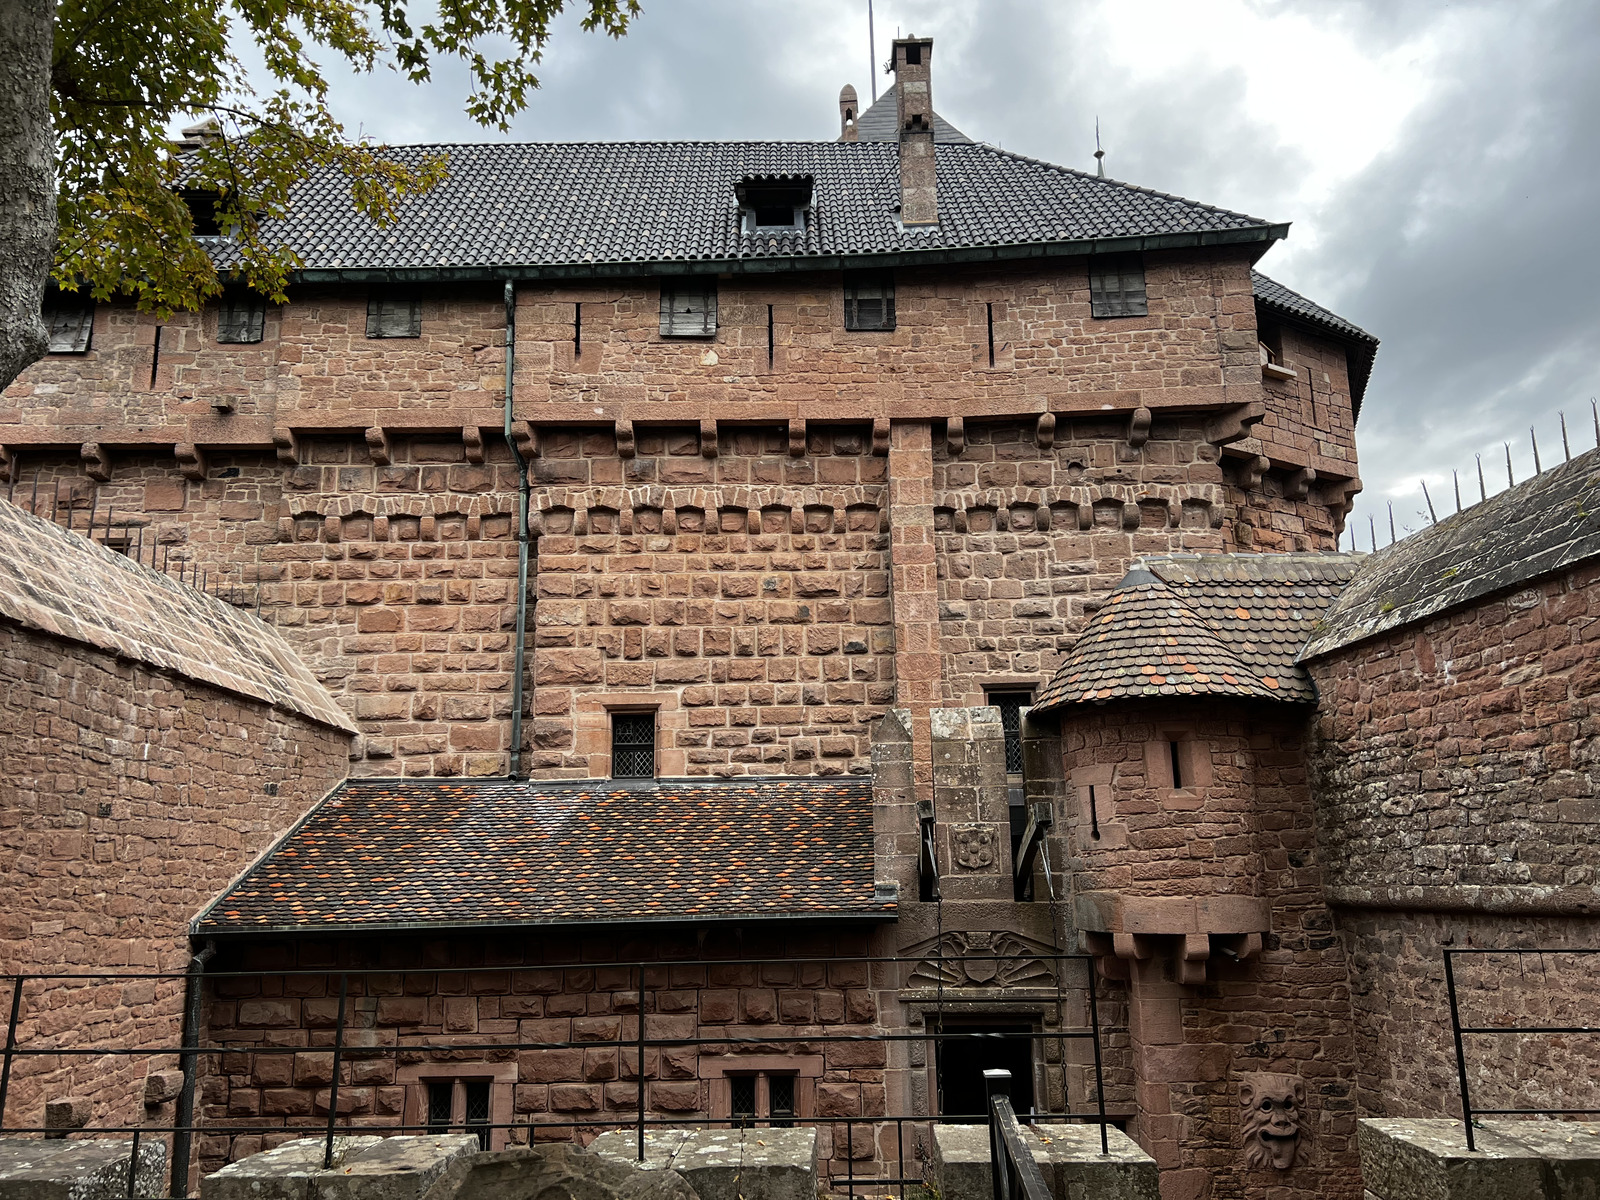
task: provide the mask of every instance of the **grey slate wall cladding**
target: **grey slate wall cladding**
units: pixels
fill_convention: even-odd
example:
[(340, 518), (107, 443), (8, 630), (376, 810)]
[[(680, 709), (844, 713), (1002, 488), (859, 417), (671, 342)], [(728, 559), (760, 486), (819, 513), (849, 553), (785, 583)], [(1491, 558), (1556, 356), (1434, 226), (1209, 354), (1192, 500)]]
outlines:
[(1373, 554), (1348, 585), (1298, 658), (1303, 663), (1350, 645), (1577, 564), (1600, 553), (1600, 452), (1597, 448)]

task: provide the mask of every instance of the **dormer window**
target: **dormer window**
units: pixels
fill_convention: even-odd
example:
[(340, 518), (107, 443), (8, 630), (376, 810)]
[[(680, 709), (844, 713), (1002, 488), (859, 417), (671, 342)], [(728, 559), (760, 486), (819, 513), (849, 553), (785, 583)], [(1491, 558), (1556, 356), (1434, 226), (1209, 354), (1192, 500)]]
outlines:
[(748, 175), (736, 185), (736, 194), (740, 208), (742, 232), (749, 234), (802, 232), (806, 225), (806, 213), (812, 202), (813, 180), (811, 176), (782, 175)]

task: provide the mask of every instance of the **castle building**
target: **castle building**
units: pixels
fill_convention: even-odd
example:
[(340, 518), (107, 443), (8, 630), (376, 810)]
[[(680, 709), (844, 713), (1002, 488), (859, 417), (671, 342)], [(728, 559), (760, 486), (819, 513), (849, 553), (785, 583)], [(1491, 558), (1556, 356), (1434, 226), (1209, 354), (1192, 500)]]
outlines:
[[(1365, 557), (1337, 551), (1358, 480), (1354, 432), (1377, 340), (1254, 269), (1288, 227), (976, 143), (933, 111), (931, 40), (894, 41), (895, 86), (864, 113), (847, 87), (838, 141), (491, 144), (399, 149), (448, 155), (449, 178), (381, 230), (356, 213), (334, 175), (314, 175), (273, 230), (303, 261), (281, 308), (240, 293), (165, 322), (121, 304), (52, 310), (53, 352), (4, 393), (0, 461), (12, 504), (258, 612), (315, 678), (349, 743), (349, 775), (313, 806), (241, 827), (205, 902), (148, 920), (140, 960), (178, 968), (202, 944), (224, 976), (207, 992), (206, 1035), (220, 1045), (197, 1102), (208, 1169), (325, 1121), (334, 985), (292, 971), (361, 970), (348, 1001), (368, 1051), (446, 1037), (474, 1050), (346, 1061), (342, 1113), (364, 1126), (488, 1123), (494, 1142), (587, 1135), (641, 1103), (662, 1120), (821, 1119), (832, 1169), (892, 1177), (913, 1154), (892, 1118), (967, 1115), (982, 1108), (979, 1069), (1001, 1058), (1019, 1080), (1019, 1107), (1086, 1115), (1101, 1101), (1163, 1167), (1163, 1195), (1360, 1196), (1353, 1123), (1360, 1112), (1427, 1104), (1381, 1063), (1407, 1018), (1389, 962), (1427, 957), (1407, 925), (1340, 914), (1450, 909), (1451, 867), (1413, 896), (1414, 863), (1371, 829), (1369, 776), (1402, 772), (1373, 699), (1373, 670), (1441, 609), (1389, 604)], [(31, 968), (111, 962), (93, 936), (65, 954), (22, 934), (0, 946)], [(1455, 603), (1480, 606), (1555, 569), (1507, 551), (1492, 582)], [(1296, 1140), (1256, 1139), (1244, 1098), (1294, 1107)], [(1593, 547), (1562, 559), (1561, 596), (1593, 596)], [(1086, 1022), (1093, 977), (1106, 1059), (1056, 1034)], [(806, 1034), (891, 1034), (904, 1040), (803, 1043)], [(482, 1045), (521, 1039), (563, 1047), (499, 1055)], [(684, 1045), (626, 1051), (642, 1013), (648, 1036)]]

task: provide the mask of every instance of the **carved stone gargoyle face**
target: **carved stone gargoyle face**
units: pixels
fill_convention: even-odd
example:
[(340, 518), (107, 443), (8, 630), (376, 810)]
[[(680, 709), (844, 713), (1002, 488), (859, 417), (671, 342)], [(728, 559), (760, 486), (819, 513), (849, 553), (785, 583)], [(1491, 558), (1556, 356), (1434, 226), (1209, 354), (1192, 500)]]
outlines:
[(1240, 1077), (1241, 1129), (1246, 1167), (1252, 1169), (1268, 1167), (1285, 1170), (1305, 1162), (1309, 1154), (1308, 1138), (1304, 1127), (1306, 1100), (1305, 1083), (1297, 1076), (1272, 1073), (1251, 1073)]
[(980, 870), (993, 865), (995, 861), (995, 832), (992, 826), (980, 824), (953, 825), (952, 834), (955, 861), (959, 866), (968, 870)]

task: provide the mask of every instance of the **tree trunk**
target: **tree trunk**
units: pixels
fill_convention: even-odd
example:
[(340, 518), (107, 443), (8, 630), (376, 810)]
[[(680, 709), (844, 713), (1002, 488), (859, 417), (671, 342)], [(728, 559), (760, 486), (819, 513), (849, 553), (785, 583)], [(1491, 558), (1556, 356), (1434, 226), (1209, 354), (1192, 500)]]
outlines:
[(39, 315), (56, 240), (56, 195), (50, 89), (56, 0), (0, 0), (0, 390), (9, 385), (21, 371), (46, 353), (46, 333)]

